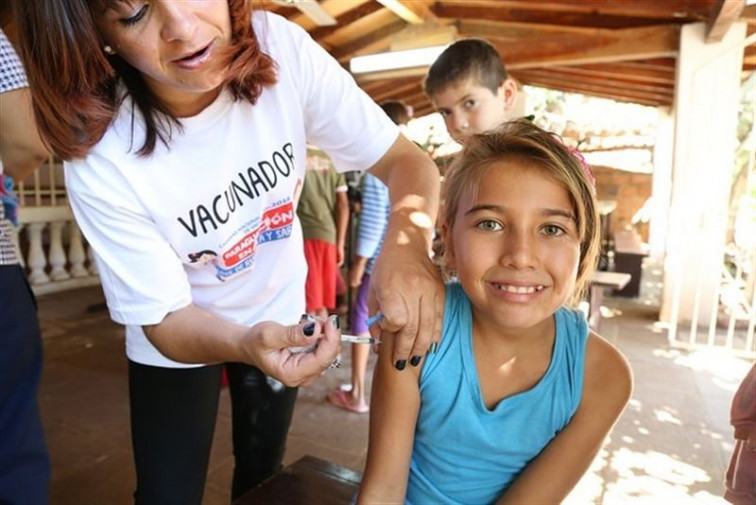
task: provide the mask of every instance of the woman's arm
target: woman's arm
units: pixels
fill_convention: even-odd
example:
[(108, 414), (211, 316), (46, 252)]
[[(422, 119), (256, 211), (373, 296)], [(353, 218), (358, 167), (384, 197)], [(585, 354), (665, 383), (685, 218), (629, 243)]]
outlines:
[(439, 198), (439, 172), (429, 157), (403, 135), (399, 135), (389, 151), (370, 169), (371, 173), (383, 181), (389, 189), (391, 212), (384, 242), (371, 277), (369, 304), (373, 310), (379, 309), (385, 316), (380, 324), (384, 334), (395, 333), (397, 337), (392, 361), (407, 360), (413, 356), (425, 356), (432, 341), (439, 341), (444, 300), (442, 278), (429, 257), (430, 246)]
[[(334, 323), (336, 317), (330, 317), (327, 321), (285, 326), (272, 322), (262, 322), (250, 327), (231, 322), (193, 305), (169, 313), (158, 325), (142, 326), (146, 336), (166, 357), (176, 361), (191, 363), (212, 362), (243, 362), (252, 364), (291, 387), (311, 384), (333, 362), (340, 350), (340, 332)], [(307, 347), (315, 342), (319, 343), (313, 352), (291, 354), (290, 347)], [(304, 330), (310, 324), (314, 324), (311, 335), (307, 335)]]
[(357, 504), (404, 504), (409, 472), (409, 466), (414, 440), (414, 433), (420, 405), (420, 397), (418, 380), (421, 368), (413, 368), (413, 373), (401, 373), (394, 368), (392, 359), (395, 340), (391, 339), (380, 345), (379, 355), (374, 374), (371, 398), (369, 443), (366, 465)]
[(527, 467), (499, 500), (497, 504), (526, 503), (559, 503), (566, 497), (588, 469), (603, 443), (628, 402), (632, 391), (632, 375), (628, 364), (619, 351), (601, 337), (592, 333), (587, 345), (583, 395), (579, 408), (569, 423)]
[(49, 154), (38, 134), (31, 107), (31, 97), (28, 88), (20, 88), (0, 93), (0, 147), (0, 157), (3, 163), (5, 173), (11, 176), (18, 182), (22, 181), (34, 171), (42, 162), (48, 158)]

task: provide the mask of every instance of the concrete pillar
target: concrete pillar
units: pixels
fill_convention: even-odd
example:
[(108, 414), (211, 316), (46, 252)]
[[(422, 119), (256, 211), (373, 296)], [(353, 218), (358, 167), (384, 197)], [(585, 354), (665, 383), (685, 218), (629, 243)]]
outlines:
[(724, 254), (729, 192), (734, 164), (735, 137), (744, 41), (746, 34), (746, 23), (741, 21), (734, 24), (721, 42), (705, 44), (705, 24), (699, 23), (686, 25), (682, 28), (676, 76), (675, 119), (671, 201), (666, 251), (664, 291), (661, 315), (663, 321), (693, 322), (708, 326), (716, 309)]
[(665, 256), (668, 227), (669, 210), (671, 199), (672, 173), (674, 145), (674, 117), (670, 110), (659, 108), (659, 115), (656, 139), (653, 156), (652, 199), (652, 217), (649, 223), (649, 256), (655, 259), (661, 261)]

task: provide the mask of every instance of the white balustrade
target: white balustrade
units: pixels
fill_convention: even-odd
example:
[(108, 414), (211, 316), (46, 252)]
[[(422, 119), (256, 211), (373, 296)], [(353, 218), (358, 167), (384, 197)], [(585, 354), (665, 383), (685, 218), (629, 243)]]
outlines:
[(91, 275), (85, 266), (85, 262), (87, 259), (84, 249), (81, 233), (74, 220), (69, 224), (69, 243), (68, 258), (70, 265), (70, 275), (76, 278), (84, 277)]
[(31, 222), (26, 226), (29, 249), (28, 258), (26, 262), (30, 271), (29, 276), (29, 282), (33, 285), (48, 283), (50, 279), (46, 273), (47, 259), (42, 244), (42, 233), (48, 224), (44, 222)]
[(97, 264), (94, 258), (94, 254), (92, 248), (88, 246), (87, 251), (87, 257), (89, 261), (89, 272), (93, 275), (99, 275), (99, 270), (98, 272)]
[(67, 223), (63, 221), (54, 221), (49, 224), (50, 235), (49, 260), (51, 268), (50, 275), (51, 281), (60, 281), (72, 278), (66, 270), (67, 259), (63, 248), (62, 233), (62, 229)]
[(99, 279), (90, 248), (85, 243), (68, 206), (53, 206), (21, 207), (19, 211), (20, 231), (28, 241), (20, 249), (22, 262), (27, 268), (29, 281), (36, 295), (99, 284)]

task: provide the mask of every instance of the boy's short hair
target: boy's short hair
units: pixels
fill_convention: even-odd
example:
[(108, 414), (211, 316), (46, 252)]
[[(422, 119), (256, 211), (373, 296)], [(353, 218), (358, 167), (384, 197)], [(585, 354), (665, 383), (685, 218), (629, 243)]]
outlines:
[(388, 100), (380, 103), (380, 106), (383, 110), (395, 124), (400, 125), (406, 124), (411, 119), (409, 109), (403, 102), (396, 100)]
[(446, 48), (430, 67), (424, 81), (424, 91), (430, 97), (451, 83), (455, 83), (470, 78), (474, 79), (478, 84), (489, 89), (495, 94), (500, 86), (507, 78), (507, 72), (500, 56), (496, 49), (486, 40), (479, 38), (465, 38), (456, 41)]

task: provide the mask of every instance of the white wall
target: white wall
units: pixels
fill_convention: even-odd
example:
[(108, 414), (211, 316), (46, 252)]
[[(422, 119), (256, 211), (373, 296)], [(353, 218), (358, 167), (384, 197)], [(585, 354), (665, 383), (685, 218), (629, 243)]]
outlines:
[(672, 186), (661, 320), (694, 321), (707, 326), (717, 306), (718, 290), (724, 252), (729, 192), (734, 162), (735, 138), (741, 69), (746, 28), (745, 22), (734, 23), (722, 42), (708, 44), (704, 43), (705, 29), (703, 22), (682, 26), (676, 78), (674, 144), (672, 174)]

